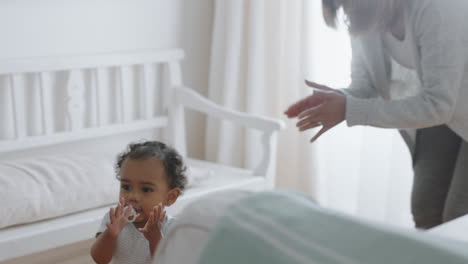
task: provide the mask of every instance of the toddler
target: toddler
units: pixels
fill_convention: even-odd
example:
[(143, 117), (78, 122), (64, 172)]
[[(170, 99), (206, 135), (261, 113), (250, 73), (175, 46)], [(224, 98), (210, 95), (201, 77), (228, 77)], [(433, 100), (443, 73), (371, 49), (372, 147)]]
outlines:
[(96, 240), (91, 249), (91, 256), (96, 263), (109, 263), (112, 259), (112, 263), (150, 263), (160, 241), (172, 219), (165, 211), (165, 207), (174, 204), (185, 187), (187, 180), (185, 174), (186, 168), (181, 156), (173, 149), (160, 142), (151, 141), (140, 143), (130, 144), (127, 150), (119, 155), (116, 166), (117, 178), (120, 182), (119, 204), (106, 214), (96, 235)]

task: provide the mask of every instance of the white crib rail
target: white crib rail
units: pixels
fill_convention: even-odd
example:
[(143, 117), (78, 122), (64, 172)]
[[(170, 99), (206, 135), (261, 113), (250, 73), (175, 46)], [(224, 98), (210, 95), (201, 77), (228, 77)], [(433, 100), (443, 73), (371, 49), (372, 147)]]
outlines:
[[(153, 128), (168, 127), (168, 118), (160, 104), (166, 102), (173, 86), (181, 83), (180, 70), (180, 61), (184, 55), (181, 50), (154, 51), (127, 53), (48, 58), (21, 59), (0, 61), (0, 75), (7, 78), (5, 95), (10, 97), (11, 109), (6, 109), (13, 114), (13, 118), (7, 118), (0, 123), (0, 153), (106, 136)], [(170, 68), (165, 85), (157, 92), (160, 71), (162, 67)], [(63, 107), (59, 107), (56, 102), (57, 92), (63, 93), (62, 101)], [(185, 149), (185, 141), (177, 142), (178, 147)], [(154, 103), (157, 95), (161, 103)], [(139, 87), (134, 87), (136, 81)], [(113, 92), (113, 97), (109, 96)]]

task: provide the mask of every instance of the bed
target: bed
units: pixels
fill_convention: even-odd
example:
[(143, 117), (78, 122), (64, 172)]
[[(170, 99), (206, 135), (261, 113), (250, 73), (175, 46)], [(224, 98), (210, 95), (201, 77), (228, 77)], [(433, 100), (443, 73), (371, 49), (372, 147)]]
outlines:
[(396, 263), (455, 264), (468, 263), (468, 239), (465, 231), (468, 221), (468, 215), (426, 232), (393, 227), (363, 220), (355, 217), (321, 207), (306, 195), (296, 192), (275, 190), (262, 192), (232, 191), (225, 193), (216, 193), (209, 197), (202, 197), (188, 206), (169, 228), (156, 253), (155, 263), (161, 264), (182, 263), (189, 264), (234, 263), (308, 264), (312, 263), (327, 264), (392, 264)]
[[(272, 188), (275, 180), (275, 157), (278, 131), (284, 127), (283, 122), (273, 119), (229, 110), (211, 102), (183, 84), (182, 79), (181, 64), (184, 54), (182, 50), (172, 49), (110, 54), (95, 54), (79, 56), (20, 59), (0, 61), (0, 123), (0, 213), (0, 261), (34, 253), (92, 238), (104, 213), (117, 201), (118, 182), (115, 178), (114, 165), (116, 154), (122, 151), (128, 143), (143, 139), (156, 139), (164, 141), (176, 148), (186, 158), (188, 165), (189, 187), (177, 203), (167, 210), (176, 216), (189, 202), (212, 193), (231, 190), (259, 191)], [(222, 122), (231, 122), (249, 129), (257, 130), (261, 135), (263, 154), (261, 161), (255, 169), (235, 168), (214, 162), (192, 159), (187, 156), (185, 117), (187, 109), (205, 114)]]

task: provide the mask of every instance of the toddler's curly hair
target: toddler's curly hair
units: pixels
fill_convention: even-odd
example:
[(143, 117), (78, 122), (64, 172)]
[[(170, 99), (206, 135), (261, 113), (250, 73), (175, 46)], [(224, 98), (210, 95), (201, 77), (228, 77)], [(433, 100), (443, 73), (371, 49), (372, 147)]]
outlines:
[(163, 162), (169, 185), (170, 189), (177, 188), (184, 190), (187, 183), (187, 178), (185, 174), (187, 168), (186, 167), (182, 157), (176, 150), (161, 142), (155, 141), (145, 141), (140, 143), (133, 143), (129, 144), (126, 150), (117, 157), (117, 162), (115, 167), (117, 180), (120, 180), (120, 173), (123, 162), (128, 158), (135, 160), (144, 160), (150, 158), (155, 158)]

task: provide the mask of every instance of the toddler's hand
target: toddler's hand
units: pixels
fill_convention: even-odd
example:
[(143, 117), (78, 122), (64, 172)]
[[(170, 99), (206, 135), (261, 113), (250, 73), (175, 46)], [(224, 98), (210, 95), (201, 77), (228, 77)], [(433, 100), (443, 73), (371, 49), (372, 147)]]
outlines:
[(159, 204), (158, 206), (155, 206), (150, 214), (149, 218), (144, 227), (145, 228), (139, 228), (138, 231), (142, 232), (145, 237), (149, 242), (150, 246), (151, 255), (153, 255), (156, 248), (160, 241), (162, 237), (162, 225), (165, 218), (166, 212), (163, 205)]
[(128, 217), (130, 216), (132, 208), (130, 204), (127, 208), (123, 208), (125, 207), (125, 201), (122, 197), (119, 203), (115, 209), (111, 208), (109, 213), (110, 219), (110, 223), (106, 223), (107, 228), (111, 235), (116, 238), (128, 222)]

